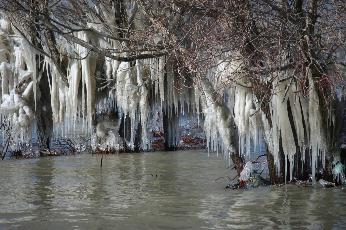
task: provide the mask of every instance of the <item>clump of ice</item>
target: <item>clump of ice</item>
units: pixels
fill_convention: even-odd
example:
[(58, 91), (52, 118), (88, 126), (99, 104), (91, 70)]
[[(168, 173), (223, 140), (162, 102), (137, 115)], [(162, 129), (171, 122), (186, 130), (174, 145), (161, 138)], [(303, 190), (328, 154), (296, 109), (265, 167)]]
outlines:
[(345, 183), (346, 180), (344, 170), (345, 170), (345, 166), (339, 161), (335, 161), (335, 159), (332, 164), (333, 165), (332, 172), (334, 181), (341, 182), (341, 183)]

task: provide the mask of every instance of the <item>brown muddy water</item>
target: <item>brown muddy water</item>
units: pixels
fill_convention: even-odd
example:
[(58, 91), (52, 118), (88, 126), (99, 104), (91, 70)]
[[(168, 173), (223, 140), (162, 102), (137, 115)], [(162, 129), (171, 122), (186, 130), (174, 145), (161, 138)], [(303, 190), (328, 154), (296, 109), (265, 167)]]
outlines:
[(162, 152), (135, 154), (123, 154), (104, 157), (102, 169), (100, 165), (100, 156), (85, 154), (75, 156), (5, 161), (0, 162), (0, 229), (146, 229), (346, 229), (346, 190), (341, 188), (326, 189), (320, 188), (302, 188), (294, 185), (265, 187), (248, 190), (225, 190), (226, 180), (220, 179), (215, 182), (215, 179), (229, 174), (228, 163), (221, 157), (210, 155), (203, 151), (181, 151), (177, 152)]

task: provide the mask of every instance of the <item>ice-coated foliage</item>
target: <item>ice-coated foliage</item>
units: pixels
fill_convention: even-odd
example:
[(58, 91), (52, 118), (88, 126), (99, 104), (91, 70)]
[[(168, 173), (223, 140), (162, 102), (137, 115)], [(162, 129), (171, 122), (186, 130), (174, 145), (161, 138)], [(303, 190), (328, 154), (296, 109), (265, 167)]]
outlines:
[[(42, 50), (35, 49), (25, 36), (4, 19), (0, 19), (0, 30), (1, 119), (14, 131), (10, 141), (14, 148), (22, 143), (30, 144), (32, 140), (32, 131), (35, 127), (37, 106), (44, 110), (48, 110), (39, 103), (40, 90), (38, 86), (43, 77), (48, 77), (51, 112), (54, 136), (72, 137), (82, 135), (90, 137), (93, 149), (103, 151), (113, 150), (118, 151), (125, 148), (147, 150), (152, 148), (150, 121), (156, 112), (162, 113), (164, 117), (163, 127), (170, 145), (178, 145), (177, 117), (188, 114), (194, 116), (202, 123), (206, 137), (208, 150), (222, 153), (227, 157), (234, 154), (239, 154), (248, 160), (266, 151), (273, 156), (277, 175), (283, 169), (292, 181), (298, 153), (304, 163), (307, 153), (310, 158), (310, 165), (313, 177), (321, 161), (324, 168), (327, 155), (331, 155), (330, 145), (327, 140), (328, 128), (336, 125), (333, 113), (324, 114), (319, 92), (312, 75), (307, 68), (308, 82), (292, 81), (295, 73), (286, 69), (274, 71), (275, 78), (264, 73), (257, 82), (267, 84), (267, 88), (260, 92), (256, 90), (257, 85), (242, 70), (245, 56), (235, 52), (225, 52), (221, 55), (214, 57), (210, 68), (205, 71), (197, 72), (192, 64), (185, 64), (183, 71), (176, 66), (187, 60), (172, 59), (176, 53), (126, 60), (134, 51), (127, 51), (127, 46), (122, 43), (132, 41), (111, 38), (102, 34), (102, 30), (108, 30), (92, 22), (86, 22), (87, 29), (73, 31), (74, 38), (79, 42), (68, 42), (67, 35), (56, 38), (58, 58), (44, 54), (53, 52), (42, 43)], [(142, 18), (146, 12), (142, 12), (134, 2), (130, 0), (122, 13), (136, 30), (145, 33), (145, 22)], [(111, 25), (120, 20), (118, 15), (114, 14), (116, 8), (106, 9), (102, 4), (95, 6), (97, 13)], [(162, 33), (154, 33), (154, 45), (158, 47), (165, 42)], [(186, 55), (184, 46), (195, 44), (185, 44), (177, 50)], [(270, 97), (265, 98), (260, 95), (264, 90)], [(120, 54), (116, 58), (106, 51)], [(144, 47), (143, 55), (150, 53)], [(118, 33), (127, 33), (119, 29)], [(298, 93), (307, 89), (307, 93)], [(243, 179), (249, 175), (240, 175)], [(246, 170), (251, 166), (245, 165)]]

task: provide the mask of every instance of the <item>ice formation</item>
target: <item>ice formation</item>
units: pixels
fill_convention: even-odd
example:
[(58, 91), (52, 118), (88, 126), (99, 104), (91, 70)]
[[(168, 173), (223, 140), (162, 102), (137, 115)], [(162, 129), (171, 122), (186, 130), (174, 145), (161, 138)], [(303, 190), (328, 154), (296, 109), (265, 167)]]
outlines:
[[(321, 113), (317, 91), (311, 78), (309, 82), (309, 97), (305, 97), (301, 94), (297, 94), (299, 88), (296, 82), (291, 80), (290, 73), (284, 72), (280, 72), (272, 83), (272, 97), (269, 104), (270, 110), (270, 119), (261, 109), (259, 100), (251, 89), (251, 85), (243, 80), (241, 74), (235, 72), (240, 64), (233, 62), (220, 62), (218, 68), (214, 70), (213, 77), (215, 84), (214, 89), (204, 88), (203, 92), (207, 95), (205, 100), (206, 102), (203, 112), (205, 116), (205, 129), (208, 139), (212, 140), (210, 146), (212, 147), (218, 144), (220, 133), (223, 133), (222, 128), (230, 126), (222, 121), (233, 120), (237, 128), (238, 142), (238, 148), (237, 152), (249, 159), (254, 155), (264, 154), (261, 142), (266, 144), (268, 151), (273, 154), (277, 172), (279, 175), (282, 168), (285, 170), (284, 174), (289, 180), (293, 179), (294, 168), (296, 164), (295, 159), (296, 154), (300, 153), (302, 163), (305, 159), (306, 152), (309, 153), (312, 175), (315, 175), (315, 170), (319, 167), (325, 167), (325, 158), (328, 151), (328, 146), (326, 142), (326, 134)], [(237, 82), (230, 87), (223, 87), (224, 92), (228, 94), (228, 107), (231, 111), (226, 119), (222, 119), (219, 114), (221, 108), (210, 102), (213, 97), (210, 92), (217, 88), (222, 88), (219, 83), (226, 85), (227, 77), (233, 79)], [(233, 146), (228, 139), (221, 138), (223, 144), (229, 146)], [(284, 154), (284, 165), (281, 165), (281, 154)], [(333, 123), (334, 119), (331, 115), (327, 119)], [(231, 136), (228, 129), (225, 136)], [(319, 159), (323, 165), (318, 165)], [(221, 127), (217, 126), (221, 123)]]
[(268, 176), (268, 169), (267, 162), (255, 162), (249, 161), (245, 164), (244, 168), (240, 174), (239, 179), (239, 181), (243, 181), (245, 182), (249, 180), (251, 176), (258, 175), (262, 175), (260, 176), (264, 177)]
[[(127, 145), (131, 150), (135, 148), (136, 137), (140, 137), (139, 145), (142, 150), (151, 149), (149, 120), (153, 111), (158, 110), (171, 122), (167, 129), (170, 144), (177, 144), (175, 118), (182, 114), (194, 114), (202, 122), (208, 142), (207, 146), (210, 151), (222, 152), (227, 156), (231, 154), (239, 154), (248, 158), (263, 152), (263, 142), (274, 157), (277, 173), (281, 170), (281, 154), (284, 154), (285, 174), (292, 180), (296, 155), (299, 151), (304, 162), (306, 151), (311, 157), (312, 176), (318, 166), (319, 158), (323, 163), (328, 150), (326, 139), (326, 134), (317, 91), (310, 75), (308, 98), (296, 93), (299, 89), (298, 83), (290, 80), (289, 73), (283, 72), (275, 73), (279, 76), (272, 83), (272, 97), (269, 104), (270, 111), (268, 115), (262, 111), (261, 103), (242, 74), (238, 71), (241, 67), (241, 61), (228, 61), (221, 59), (214, 69), (210, 69), (207, 76), (198, 76), (199, 81), (194, 82), (189, 78), (184, 79), (175, 72), (172, 60), (165, 56), (127, 62), (123, 62), (102, 56), (80, 45), (60, 42), (61, 59), (67, 59), (65, 68), (68, 84), (64, 83), (53, 60), (40, 54), (28, 44), (26, 40), (15, 32), (10, 32), (10, 23), (1, 18), (0, 47), (1, 103), (0, 109), (2, 120), (7, 120), (18, 133), (13, 143), (25, 142), (31, 138), (31, 127), (34, 123), (37, 106), (38, 83), (43, 76), (43, 70), (48, 74), (54, 136), (91, 135), (94, 149), (106, 150), (111, 149), (118, 150)], [(124, 46), (121, 42), (102, 37), (92, 30), (75, 32), (78, 38), (97, 47), (117, 50)], [(99, 118), (108, 113), (117, 114), (117, 119), (105, 120)], [(116, 17), (105, 10), (101, 10), (107, 17), (112, 23)], [(97, 25), (89, 24), (90, 28), (98, 30)], [(134, 26), (141, 27), (141, 23), (137, 19)], [(43, 64), (43, 69), (37, 72), (37, 66)], [(124, 52), (120, 55), (124, 57), (130, 54)]]
[(345, 166), (339, 161), (334, 160), (332, 164), (333, 168), (332, 169), (332, 173), (335, 181), (343, 183), (346, 183), (346, 179), (344, 171), (345, 170)]
[[(21, 143), (25, 143), (31, 140), (31, 127), (34, 116), (33, 109), (30, 102), (32, 96), (34, 85), (32, 78), (32, 70), (29, 65), (30, 65), (29, 60), (26, 71), (24, 68), (24, 61), (31, 57), (25, 56), (24, 49), (20, 46), (16, 46), (15, 43), (16, 37), (12, 38), (9, 35), (9, 24), (3, 18), (1, 22), (0, 41), (0, 47), (1, 51), (0, 60), (1, 90), (1, 103), (0, 107), (2, 130), (3, 131), (2, 138), (3, 143), (7, 141), (12, 140), (10, 144), (11, 148), (15, 149), (18, 148)], [(8, 136), (9, 134), (11, 139), (4, 140), (6, 131)]]

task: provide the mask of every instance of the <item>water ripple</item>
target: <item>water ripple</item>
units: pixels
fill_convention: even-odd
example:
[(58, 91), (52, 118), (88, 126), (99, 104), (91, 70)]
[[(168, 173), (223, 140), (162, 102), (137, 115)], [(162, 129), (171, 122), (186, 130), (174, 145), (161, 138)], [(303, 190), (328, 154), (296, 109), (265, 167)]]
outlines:
[(0, 229), (112, 229), (116, 228), (121, 229), (254, 229), (341, 229), (346, 227), (346, 221), (342, 216), (346, 209), (346, 193), (343, 189), (299, 188), (295, 186), (267, 187), (244, 191), (224, 191), (226, 181), (214, 180), (229, 173), (223, 158), (214, 156), (208, 157), (204, 151), (183, 151), (173, 153), (124, 154), (104, 157), (102, 169), (100, 165), (100, 156), (85, 155), (27, 160), (17, 160), (0, 162)]

